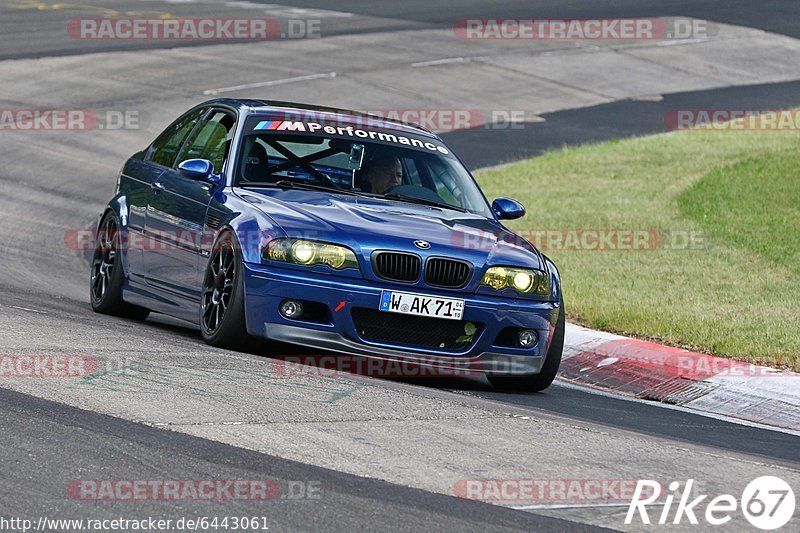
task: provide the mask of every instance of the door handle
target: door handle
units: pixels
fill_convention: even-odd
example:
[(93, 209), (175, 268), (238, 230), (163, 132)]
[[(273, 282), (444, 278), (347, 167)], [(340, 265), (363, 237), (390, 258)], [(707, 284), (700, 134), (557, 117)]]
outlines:
[(160, 182), (156, 181), (151, 184), (151, 189), (156, 193), (166, 190), (165, 186)]

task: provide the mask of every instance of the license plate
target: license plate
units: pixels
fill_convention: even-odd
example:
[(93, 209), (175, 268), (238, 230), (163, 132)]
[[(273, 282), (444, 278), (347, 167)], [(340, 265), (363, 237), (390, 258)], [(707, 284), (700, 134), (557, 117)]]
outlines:
[(379, 310), (389, 312), (421, 316), (427, 316), (461, 321), (465, 304), (463, 299), (442, 298), (394, 291), (382, 290)]

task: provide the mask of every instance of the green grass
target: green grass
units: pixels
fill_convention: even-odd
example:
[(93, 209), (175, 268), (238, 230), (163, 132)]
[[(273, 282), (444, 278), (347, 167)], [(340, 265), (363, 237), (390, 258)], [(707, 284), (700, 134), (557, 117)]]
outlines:
[(597, 229), (657, 229), (673, 235), (692, 234), (702, 239), (694, 249), (664, 249), (637, 251), (584, 251), (545, 250), (561, 270), (568, 316), (573, 321), (596, 328), (724, 356), (797, 368), (800, 351), (800, 160), (800, 133), (783, 131), (685, 131), (559, 150), (502, 168), (480, 172), (477, 176), (488, 197), (513, 196), (527, 205), (527, 217), (509, 224), (515, 230), (580, 228)]
[(800, 153), (769, 153), (743, 161), (739, 163), (713, 171), (678, 196), (678, 204), (682, 212), (725, 241), (759, 255), (773, 263), (784, 266), (800, 274), (800, 178)]

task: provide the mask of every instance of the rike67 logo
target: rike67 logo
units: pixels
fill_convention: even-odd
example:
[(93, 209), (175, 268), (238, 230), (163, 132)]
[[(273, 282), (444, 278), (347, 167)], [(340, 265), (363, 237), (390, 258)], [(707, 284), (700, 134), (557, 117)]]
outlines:
[[(702, 493), (690, 501), (694, 479), (688, 479), (682, 491), (680, 482), (676, 481), (671, 482), (668, 487), (669, 492), (663, 500), (663, 506), (656, 520), (652, 523), (646, 506), (660, 507), (661, 503), (655, 504), (662, 495), (662, 485), (657, 481), (639, 480), (625, 518), (625, 524), (631, 524), (637, 515), (642, 524), (680, 524), (684, 518), (692, 525), (698, 525), (698, 515), (705, 519), (705, 522), (713, 526), (724, 525), (732, 519), (734, 514), (740, 511), (751, 525), (761, 530), (775, 530), (787, 524), (794, 514), (796, 502), (793, 490), (783, 479), (773, 476), (761, 476), (750, 482), (742, 492), (740, 500), (730, 494), (722, 494), (715, 497), (705, 504), (705, 512), (701, 513), (698, 508), (709, 496)], [(675, 499), (678, 503), (673, 509)]]

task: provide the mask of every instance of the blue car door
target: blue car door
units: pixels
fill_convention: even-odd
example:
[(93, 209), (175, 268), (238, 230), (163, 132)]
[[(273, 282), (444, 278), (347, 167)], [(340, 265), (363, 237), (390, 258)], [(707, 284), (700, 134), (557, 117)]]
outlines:
[(125, 248), (128, 264), (129, 276), (132, 281), (142, 281), (144, 274), (144, 270), (142, 257), (145, 244), (144, 233), (145, 215), (151, 192), (151, 185), (163, 174), (163, 168), (142, 159), (132, 158), (126, 164), (119, 177), (119, 189), (127, 204), (127, 221), (123, 222), (127, 228), (127, 239)]
[(144, 253), (150, 243), (145, 237), (146, 212), (153, 193), (153, 185), (168, 167), (172, 166), (184, 141), (192, 131), (206, 110), (192, 110), (182, 116), (165, 129), (143, 154), (135, 156), (128, 160), (120, 176), (120, 191), (126, 198), (128, 209), (128, 241), (127, 254), (130, 267), (130, 278), (134, 281), (143, 281), (145, 272), (143, 259)]
[(213, 108), (208, 109), (184, 142), (171, 166), (153, 183), (152, 191), (146, 213), (145, 232), (152, 243), (144, 252), (144, 265), (147, 284), (194, 301), (199, 301), (202, 279), (200, 268), (200, 259), (203, 252), (203, 240), (208, 238), (204, 231), (206, 213), (215, 186), (208, 182), (191, 178), (181, 175), (177, 168), (180, 162), (190, 159), (207, 159), (213, 163), (215, 173), (220, 173), (226, 157), (235, 120), (230, 112)]

